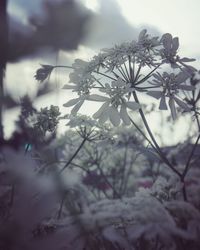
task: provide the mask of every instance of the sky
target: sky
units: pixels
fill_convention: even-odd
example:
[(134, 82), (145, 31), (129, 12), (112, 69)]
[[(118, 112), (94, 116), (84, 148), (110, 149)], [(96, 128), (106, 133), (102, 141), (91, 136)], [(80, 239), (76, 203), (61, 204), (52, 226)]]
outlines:
[[(170, 0), (166, 1), (154, 0), (77, 0), (76, 2), (80, 3), (85, 6), (92, 16), (91, 22), (89, 22), (85, 31), (86, 35), (77, 48), (72, 51), (61, 51), (58, 53), (44, 53), (41, 51), (33, 57), (27, 57), (13, 63), (8, 63), (6, 78), (6, 89), (13, 94), (14, 98), (18, 101), (21, 95), (28, 93), (34, 98), (38, 84), (33, 77), (40, 64), (71, 64), (75, 58), (89, 59), (102, 48), (109, 47), (122, 42), (136, 39), (141, 29), (145, 28), (153, 35), (161, 35), (164, 33), (170, 33), (174, 36), (178, 36), (180, 40), (180, 54), (189, 57), (194, 57), (200, 60), (200, 51), (199, 47), (200, 41), (200, 28), (197, 27), (200, 22), (199, 8), (200, 10), (200, 0)], [(33, 15), (37, 15), (39, 18), (43, 18), (44, 13), (42, 7), (44, 0), (36, 0), (32, 1), (22, 0), (9, 0), (8, 11), (9, 15), (15, 20), (13, 25), (14, 29), (20, 29), (20, 27), (28, 27), (28, 18)], [(68, 77), (68, 72), (62, 71), (57, 71), (52, 77), (52, 81), (56, 86), (55, 94), (49, 96), (44, 99), (37, 102), (38, 107), (44, 106), (52, 104), (60, 106), (64, 112), (70, 111), (62, 108), (62, 104), (66, 102), (72, 95), (61, 89), (63, 85), (67, 83)], [(16, 110), (8, 112), (5, 116), (7, 136), (13, 129), (13, 122), (16, 118)], [(160, 119), (156, 115), (150, 122), (156, 132)], [(82, 113), (92, 113), (97, 109), (89, 107), (83, 107)], [(177, 140), (183, 135), (176, 133)], [(54, 0), (45, 0), (49, 2)], [(171, 144), (171, 141), (166, 142)]]

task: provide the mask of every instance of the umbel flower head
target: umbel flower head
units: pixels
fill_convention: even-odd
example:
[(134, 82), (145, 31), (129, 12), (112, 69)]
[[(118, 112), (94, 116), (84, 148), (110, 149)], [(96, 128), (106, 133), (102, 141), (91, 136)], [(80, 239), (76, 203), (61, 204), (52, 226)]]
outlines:
[(45, 81), (48, 77), (49, 78), (51, 73), (54, 68), (54, 66), (48, 65), (41, 65), (42, 67), (37, 70), (35, 76), (34, 76), (36, 80), (40, 81), (41, 82)]
[(194, 90), (194, 86), (189, 85), (185, 83), (188, 78), (188, 74), (184, 72), (179, 72), (178, 74), (163, 72), (162, 75), (159, 73), (153, 74), (154, 79), (149, 83), (156, 87), (160, 88), (160, 90), (148, 91), (148, 95), (149, 95), (157, 99), (160, 99), (159, 109), (163, 110), (167, 110), (166, 98), (170, 98), (168, 103), (171, 111), (172, 117), (175, 121), (177, 115), (175, 105), (175, 103), (184, 110), (186, 111), (190, 111), (190, 107), (183, 101), (177, 96), (180, 92), (180, 90), (189, 91), (190, 91)]
[[(122, 122), (126, 125), (130, 125), (130, 120), (128, 110), (138, 111), (141, 107), (137, 99), (137, 94), (146, 93), (160, 100), (160, 109), (167, 109), (166, 98), (169, 98), (169, 106), (173, 119), (177, 118), (175, 104), (187, 111), (191, 110), (182, 99), (181, 95), (183, 91), (191, 91), (195, 88), (188, 84), (187, 81), (196, 70), (185, 63), (193, 61), (195, 59), (181, 58), (178, 55), (179, 41), (177, 37), (173, 38), (171, 34), (164, 34), (161, 39), (149, 35), (146, 30), (142, 30), (137, 40), (116, 45), (112, 48), (104, 49), (97, 55), (87, 62), (77, 58), (72, 66), (73, 70), (69, 76), (70, 80), (70, 84), (64, 85), (63, 89), (69, 89), (77, 93), (78, 97), (69, 101), (63, 105), (66, 107), (73, 107), (70, 114), (76, 115), (85, 101), (94, 101), (103, 103), (97, 112), (92, 117), (99, 120), (102, 124), (108, 120), (116, 127)], [(176, 73), (159, 72), (163, 64), (168, 64), (173, 68), (178, 68)], [(152, 76), (153, 80), (149, 81)]]
[(190, 62), (195, 61), (195, 59), (191, 59), (184, 57), (185, 58), (181, 58), (177, 55), (179, 47), (179, 41), (178, 37), (174, 37), (174, 39), (171, 34), (167, 33), (162, 36), (161, 41), (163, 45), (163, 47), (160, 51), (160, 53), (164, 63), (167, 63), (171, 65), (173, 69), (174, 68), (178, 68), (179, 67), (178, 63), (183, 64), (186, 62)]

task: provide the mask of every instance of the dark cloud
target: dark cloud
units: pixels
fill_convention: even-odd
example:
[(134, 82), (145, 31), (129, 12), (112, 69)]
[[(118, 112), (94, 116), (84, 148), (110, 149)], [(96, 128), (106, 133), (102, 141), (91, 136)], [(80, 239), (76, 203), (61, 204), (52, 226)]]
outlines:
[[(75, 50), (83, 37), (85, 33), (85, 25), (89, 17), (88, 13), (82, 9), (72, 0), (52, 1), (29, 1), (28, 3), (23, 0), (17, 0), (20, 4), (30, 8), (34, 8), (33, 3), (34, 2), (37, 10), (39, 3), (43, 2), (42, 9), (37, 15), (35, 14), (28, 18), (28, 24), (24, 25), (15, 19), (10, 16), (10, 29), (9, 44), (8, 61), (16, 61), (26, 56), (31, 56), (45, 49), (49, 49), (53, 51), (62, 50)], [(41, 11), (43, 11), (43, 15), (41, 15)]]
[(148, 25), (134, 26), (129, 23), (123, 15), (121, 10), (116, 0), (99, 0), (100, 6), (99, 12), (94, 15), (90, 23), (89, 32), (89, 36), (85, 39), (84, 44), (90, 47), (97, 49), (104, 47), (108, 47), (122, 42), (132, 40), (136, 38), (141, 29), (147, 28), (151, 34), (158, 35), (159, 31), (153, 27)]

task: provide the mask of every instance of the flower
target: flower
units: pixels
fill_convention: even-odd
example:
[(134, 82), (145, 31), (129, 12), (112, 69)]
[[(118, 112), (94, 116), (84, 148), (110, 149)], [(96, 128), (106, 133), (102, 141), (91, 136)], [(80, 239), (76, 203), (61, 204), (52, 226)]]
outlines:
[[(139, 104), (135, 102), (127, 101), (128, 95), (126, 95), (134, 90), (121, 79), (119, 78), (118, 80), (114, 81), (112, 81), (111, 86), (107, 84), (105, 89), (100, 90), (110, 96), (110, 98), (106, 97), (103, 98), (105, 98), (104, 103), (100, 108), (93, 116), (94, 119), (98, 119), (100, 123), (104, 123), (105, 122), (109, 119), (111, 123), (115, 126), (118, 126), (122, 120), (125, 125), (130, 125), (130, 121), (127, 109), (128, 108), (132, 110), (136, 110), (140, 108)], [(96, 99), (94, 98), (90, 99), (95, 101), (100, 98), (96, 96)]]
[(187, 104), (178, 97), (177, 98), (177, 94), (179, 94), (180, 90), (189, 91), (195, 90), (194, 89), (194, 87), (185, 83), (186, 81), (189, 77), (185, 72), (179, 72), (178, 74), (174, 74), (174, 73), (169, 74), (165, 71), (161, 76), (161, 74), (157, 72), (157, 73), (153, 74), (154, 79), (150, 82), (149, 83), (153, 85), (155, 86), (153, 87), (160, 87), (163, 89), (161, 90), (148, 91), (148, 93), (147, 94), (157, 99), (160, 99), (160, 103), (159, 108), (161, 110), (167, 110), (166, 97), (170, 98), (168, 103), (171, 111), (172, 117), (175, 121), (177, 115), (175, 107), (175, 103), (179, 106), (186, 111), (190, 111), (190, 109)]
[(148, 50), (146, 51), (154, 50), (154, 48), (160, 45), (160, 40), (159, 42), (158, 37), (152, 37), (152, 39), (148, 33), (147, 35), (147, 30), (145, 29), (141, 31), (138, 38), (138, 45), (143, 49)]
[(73, 99), (64, 104), (63, 106), (67, 107), (74, 106), (71, 112), (72, 115), (75, 115), (78, 111), (82, 105), (85, 100), (89, 101), (104, 102), (102, 106), (100, 108), (93, 116), (94, 119), (98, 119), (101, 124), (105, 123), (108, 119), (109, 119), (111, 123), (115, 126), (117, 126), (120, 124), (121, 120), (123, 121), (125, 125), (130, 125), (130, 120), (127, 112), (127, 108), (131, 109), (132, 110), (136, 110), (140, 108), (140, 106), (138, 103), (129, 101), (127, 100), (128, 96), (128, 93), (132, 92), (133, 90), (130, 85), (131, 84), (126, 84), (120, 77), (116, 80), (111, 82), (111, 87), (109, 84), (105, 84), (105, 88), (103, 88), (99, 90), (107, 95), (108, 96), (104, 96), (96, 94), (90, 94)]
[(50, 132), (54, 132), (57, 126), (58, 122), (58, 118), (60, 114), (59, 109), (59, 107), (51, 105), (49, 110), (47, 107), (40, 110), (37, 115), (37, 121), (34, 125), (35, 128), (39, 130), (45, 134), (47, 131)]
[[(160, 51), (161, 56), (163, 60), (161, 61), (164, 63), (168, 63), (173, 67), (171, 68), (175, 68), (179, 67), (177, 64), (178, 62), (184, 66), (185, 66), (184, 62), (190, 62), (195, 61), (195, 59), (191, 59), (184, 57), (185, 58), (180, 58), (177, 54), (177, 53), (179, 46), (179, 41), (178, 37), (174, 37), (174, 39), (171, 34), (167, 33), (162, 36), (161, 41), (163, 45), (163, 47)], [(188, 66), (186, 67), (192, 69), (191, 66)]]
[(39, 68), (36, 72), (35, 76), (34, 76), (36, 80), (40, 81), (41, 82), (45, 81), (48, 77), (49, 78), (51, 73), (54, 68), (54, 66), (48, 65), (42, 65), (41, 64), (42, 68)]
[[(169, 98), (169, 105), (173, 118), (176, 119), (176, 113), (175, 104), (181, 107), (185, 110), (190, 110), (186, 103), (178, 96), (180, 90), (189, 91), (195, 89), (184, 82), (197, 70), (187, 65), (184, 62), (190, 62), (194, 59), (180, 58), (177, 54), (179, 46), (179, 41), (177, 37), (173, 38), (169, 33), (164, 34), (160, 40), (156, 37), (151, 37), (146, 30), (142, 30), (137, 40), (130, 42), (125, 42), (108, 49), (104, 49), (96, 56), (95, 56), (88, 62), (78, 59), (76, 59), (73, 65), (73, 71), (69, 76), (71, 85), (64, 85), (63, 89), (70, 89), (78, 94), (79, 97), (71, 100), (63, 105), (66, 107), (74, 106), (71, 113), (75, 115), (85, 101), (95, 101), (103, 103), (99, 110), (93, 115), (101, 124), (109, 120), (114, 126), (118, 126), (122, 120), (124, 124), (129, 125), (130, 121), (127, 111), (127, 108), (134, 110), (140, 108), (138, 103), (130, 101), (132, 91), (139, 92), (144, 92), (148, 91), (148, 94), (160, 100), (160, 109), (167, 109), (166, 98)], [(177, 74), (159, 73), (155, 73), (163, 63), (169, 64), (173, 67), (180, 68), (182, 72)], [(145, 82), (152, 76), (155, 78), (149, 83), (155, 86), (139, 86)], [(148, 73), (143, 70), (146, 66), (153, 69)], [(162, 88), (162, 90), (147, 91), (153, 88)], [(97, 91), (105, 94), (100, 96)], [(95, 93), (92, 92), (95, 88)]]

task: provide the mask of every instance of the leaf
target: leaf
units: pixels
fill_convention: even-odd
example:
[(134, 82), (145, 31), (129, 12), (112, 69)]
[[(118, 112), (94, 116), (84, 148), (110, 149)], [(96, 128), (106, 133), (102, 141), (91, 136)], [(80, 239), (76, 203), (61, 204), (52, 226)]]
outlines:
[(87, 98), (87, 100), (93, 101), (104, 102), (108, 101), (110, 99), (107, 97), (102, 96), (95, 94), (91, 94), (93, 95), (89, 95)]
[(135, 102), (127, 102), (125, 103), (128, 108), (133, 110), (133, 111), (141, 108), (140, 104), (139, 104)]
[(93, 118), (96, 119), (98, 119), (102, 114), (104, 112), (107, 110), (110, 103), (111, 102), (105, 102), (96, 113), (93, 114)]
[(74, 104), (78, 104), (76, 103), (80, 101), (80, 98), (74, 98), (76, 99), (72, 99), (67, 102), (68, 103), (63, 104), (64, 107), (70, 107), (76, 105)]
[(117, 108), (116, 108), (113, 106), (112, 105), (109, 109), (109, 116), (111, 123), (115, 126), (119, 126), (120, 122), (120, 118), (121, 119), (118, 111)]
[(147, 94), (157, 99), (160, 99), (162, 97), (163, 93), (160, 91), (148, 91)]
[(121, 107), (120, 112), (120, 116), (125, 125), (127, 125), (127, 126), (131, 124), (131, 122), (129, 116), (127, 112), (126, 106), (122, 104)]
[(76, 115), (79, 110), (84, 102), (84, 100), (81, 100), (81, 101), (77, 103), (71, 111), (72, 116), (73, 115)]

